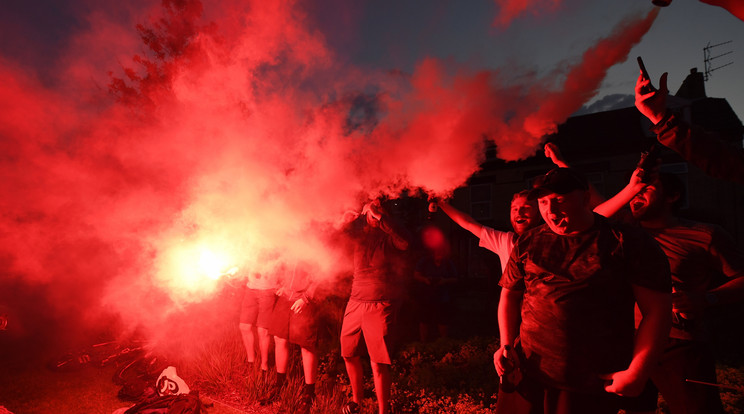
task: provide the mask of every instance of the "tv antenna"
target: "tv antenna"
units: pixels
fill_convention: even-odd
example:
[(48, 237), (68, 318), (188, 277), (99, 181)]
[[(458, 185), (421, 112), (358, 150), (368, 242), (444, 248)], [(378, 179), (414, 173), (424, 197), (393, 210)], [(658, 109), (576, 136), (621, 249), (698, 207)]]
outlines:
[(733, 50), (726, 51), (722, 53), (715, 56), (711, 56), (711, 49), (732, 43), (733, 41), (730, 40), (719, 44), (711, 45), (709, 41), (707, 45), (703, 50), (704, 52), (704, 63), (705, 67), (704, 76), (705, 81), (708, 81), (711, 76), (711, 73), (714, 71), (733, 64), (733, 60), (724, 64), (714, 67), (712, 61), (719, 58), (733, 53)]

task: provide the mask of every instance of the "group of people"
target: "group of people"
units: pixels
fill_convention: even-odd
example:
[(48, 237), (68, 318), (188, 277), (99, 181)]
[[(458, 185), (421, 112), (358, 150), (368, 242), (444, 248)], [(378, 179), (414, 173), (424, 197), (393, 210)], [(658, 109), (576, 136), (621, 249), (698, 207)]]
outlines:
[[(547, 144), (544, 152), (558, 167), (537, 178), (531, 188), (513, 195), (509, 217), (514, 231), (503, 232), (487, 227), (443, 201), (436, 205), (454, 221), (480, 239), (480, 245), (499, 255), (502, 271), (498, 315), (500, 347), (493, 357), (497, 375), (517, 382), (499, 390), (496, 413), (618, 413), (656, 413), (659, 392), (673, 413), (723, 413), (716, 386), (715, 363), (708, 341), (705, 309), (744, 299), (744, 254), (721, 227), (680, 218), (677, 213), (684, 199), (684, 186), (676, 175), (660, 173), (654, 168), (636, 168), (627, 186), (609, 200), (602, 200), (581, 172), (567, 166), (554, 144)], [(340, 336), (341, 350), (353, 395), (341, 412), (347, 414), (359, 413), (363, 393), (362, 349), (369, 353), (379, 413), (389, 414), (393, 336), (401, 295), (401, 254), (412, 242), (407, 232), (386, 215), (378, 200), (364, 206), (354, 240), (354, 271), (350, 297), (344, 313)], [(286, 381), (288, 342), (300, 345), (305, 379), (303, 412), (310, 412), (317, 369), (317, 327), (312, 316), (315, 285), (306, 268), (299, 266), (279, 272), (285, 276), (276, 286), (258, 276), (250, 280), (240, 324), (250, 364), (254, 362), (255, 327), (259, 345), (261, 370), (268, 370), (269, 341), (274, 337), (277, 378), (274, 391)], [(731, 151), (666, 110), (666, 75), (662, 76), (659, 90), (648, 88), (650, 81), (640, 76), (636, 86), (636, 107), (653, 122), (660, 141), (715, 177), (725, 168), (729, 179), (744, 183), (744, 162), (741, 151)], [(456, 272), (443, 251), (434, 250), (416, 266), (415, 280), (434, 286), (424, 274), (436, 274), (437, 286), (455, 281)], [(617, 214), (627, 206), (631, 214)]]
[[(539, 211), (544, 223), (530, 222), (530, 227), (510, 237), (486, 228), (479, 228), (456, 212), (457, 222), (480, 236), (482, 245), (493, 249), (506, 264), (500, 283), (502, 288), (498, 310), (501, 348), (494, 354), (495, 369), (502, 378), (518, 378), (518, 383), (499, 391), (496, 413), (616, 413), (621, 409), (628, 413), (656, 413), (659, 392), (672, 413), (724, 413), (716, 385), (715, 361), (709, 345), (705, 313), (709, 307), (738, 302), (744, 298), (744, 254), (721, 227), (680, 218), (677, 213), (684, 200), (685, 187), (677, 176), (637, 168), (627, 186), (613, 198), (596, 206), (594, 191), (581, 173), (556, 162), (560, 166), (537, 179), (525, 199), (532, 202), (530, 209)], [(658, 90), (649, 87), (650, 81), (640, 75), (636, 87), (636, 107), (652, 121), (659, 140), (711, 175), (742, 183), (744, 167), (741, 152), (667, 111), (665, 104), (667, 92), (665, 74)], [(631, 219), (618, 218), (617, 212), (625, 205), (630, 207)], [(510, 245), (489, 243), (492, 233), (510, 241)], [(545, 153), (555, 161), (555, 149), (548, 146)], [(512, 203), (512, 219), (520, 203)], [(517, 369), (520, 376), (508, 376)]]
[[(344, 413), (358, 413), (363, 396), (363, 367), (361, 357), (365, 347), (369, 356), (380, 413), (389, 411), (394, 328), (402, 292), (398, 275), (403, 257), (397, 253), (408, 249), (411, 240), (407, 231), (387, 216), (378, 200), (365, 205), (359, 217), (350, 224), (347, 230), (354, 244), (353, 257), (353, 275), (350, 297), (345, 310), (340, 333), (341, 355), (344, 360), (352, 391), (352, 399), (343, 408)], [(259, 359), (263, 376), (268, 379), (270, 345), (273, 336), (275, 352), (276, 379), (259, 402), (265, 405), (275, 400), (285, 382), (288, 365), (289, 344), (300, 345), (305, 383), (297, 413), (309, 413), (315, 398), (315, 387), (318, 365), (318, 323), (315, 296), (317, 283), (307, 265), (298, 264), (291, 268), (279, 266), (268, 277), (254, 272), (249, 275), (240, 318), (240, 328), (247, 354), (247, 362), (252, 365)], [(260, 354), (256, 356), (256, 339)]]
[[(296, 263), (292, 266), (282, 265), (269, 274), (253, 273), (249, 275), (241, 309), (239, 326), (247, 354), (248, 365), (252, 367), (258, 358), (264, 380), (269, 380), (269, 354), (273, 336), (276, 379), (260, 401), (264, 405), (272, 402), (278, 398), (280, 390), (286, 381), (290, 351), (290, 343), (300, 346), (304, 380), (298, 413), (309, 413), (315, 398), (315, 388), (318, 366), (318, 320), (316, 316), (317, 305), (314, 301), (317, 284), (309, 264)], [(259, 356), (256, 355), (256, 340), (258, 340)]]

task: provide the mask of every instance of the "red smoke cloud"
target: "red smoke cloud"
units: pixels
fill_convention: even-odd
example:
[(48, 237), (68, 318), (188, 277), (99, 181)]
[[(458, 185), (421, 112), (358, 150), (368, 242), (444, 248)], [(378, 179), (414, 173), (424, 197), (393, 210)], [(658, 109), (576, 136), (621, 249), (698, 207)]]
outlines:
[(529, 11), (534, 15), (544, 14), (548, 14), (555, 11), (561, 3), (561, 0), (542, 0), (538, 1), (520, 0), (494, 0), (499, 10), (495, 19), (493, 25), (499, 27), (506, 27), (510, 24), (512, 20)]
[(658, 14), (658, 8), (653, 8), (644, 19), (629, 18), (619, 24), (608, 38), (602, 39), (584, 53), (580, 62), (567, 73), (562, 89), (547, 93), (540, 108), (526, 118), (524, 124), (524, 129), (533, 136), (541, 136), (556, 132), (557, 124), (564, 122), (569, 116), (595, 95), (609, 68), (618, 63), (625, 61), (632, 47), (636, 45), (650, 28)]
[[(433, 59), (423, 59), (412, 75), (366, 72), (342, 62), (294, 1), (205, 4), (202, 16), (200, 3), (167, 1), (161, 19), (140, 28), (151, 49), (137, 45), (138, 55), (125, 71), (116, 71), (112, 90), (119, 101), (108, 100), (96, 70), (105, 63), (114, 70), (124, 50), (137, 40), (134, 30), (128, 36), (103, 13), (92, 16), (92, 31), (76, 37), (59, 73), (70, 75), (49, 87), (6, 61), (0, 68), (5, 85), (0, 91), (0, 119), (2, 188), (0, 192), (0, 261), (13, 277), (52, 287), (50, 312), (98, 317), (101, 310), (123, 315), (128, 323), (154, 326), (188, 306), (215, 296), (222, 285), (203, 270), (205, 254), (216, 267), (262, 271), (274, 265), (257, 259), (269, 252), (278, 260), (306, 260), (316, 263), (327, 276), (344, 267), (342, 258), (325, 240), (346, 209), (358, 210), (366, 198), (419, 187), (432, 194), (449, 194), (479, 168), (486, 139), (496, 142), (500, 158), (513, 161), (533, 155), (546, 135), (594, 94), (609, 67), (622, 60), (654, 21), (655, 12), (643, 20), (622, 24), (615, 33), (585, 53), (583, 61), (568, 71), (563, 82), (528, 77), (517, 84), (497, 70), (473, 70)], [(115, 47), (102, 57), (100, 51), (115, 38)], [(214, 316), (231, 314), (217, 308)]]

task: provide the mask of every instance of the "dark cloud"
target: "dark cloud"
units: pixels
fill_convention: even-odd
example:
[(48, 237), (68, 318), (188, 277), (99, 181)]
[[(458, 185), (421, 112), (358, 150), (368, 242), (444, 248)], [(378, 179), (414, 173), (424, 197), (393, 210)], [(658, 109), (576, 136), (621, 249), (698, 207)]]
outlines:
[(634, 106), (635, 99), (634, 95), (626, 94), (611, 94), (603, 97), (590, 105), (584, 105), (572, 115), (576, 116), (625, 108)]

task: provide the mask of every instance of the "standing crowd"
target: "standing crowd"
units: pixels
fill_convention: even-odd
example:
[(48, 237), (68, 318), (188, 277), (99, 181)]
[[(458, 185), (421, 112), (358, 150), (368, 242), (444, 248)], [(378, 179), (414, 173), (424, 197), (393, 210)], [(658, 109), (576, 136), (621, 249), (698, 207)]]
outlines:
[[(724, 413), (716, 384), (715, 359), (710, 346), (705, 310), (744, 299), (744, 253), (720, 226), (683, 219), (678, 214), (685, 197), (685, 187), (676, 175), (659, 173), (657, 167), (639, 166), (632, 174), (628, 185), (612, 198), (603, 201), (581, 172), (568, 166), (555, 145), (547, 144), (544, 152), (558, 167), (537, 178), (531, 187), (513, 195), (509, 217), (514, 231), (499, 231), (481, 224), (442, 200), (433, 202), (453, 221), (480, 239), (481, 246), (499, 255), (502, 269), (498, 307), (499, 348), (493, 356), (495, 374), (502, 378), (495, 410), (499, 414), (642, 413), (656, 413), (659, 393), (673, 413)], [(363, 394), (363, 352), (369, 356), (379, 414), (391, 413), (390, 396), (395, 327), (402, 296), (402, 253), (411, 246), (411, 236), (385, 212), (379, 200), (368, 203), (350, 231), (354, 239), (352, 288), (340, 328), (340, 347), (353, 394), (341, 411), (345, 414), (359, 413)], [(263, 402), (270, 402), (286, 380), (289, 343), (300, 346), (305, 383), (302, 396), (302, 412), (309, 413), (314, 400), (318, 361), (315, 286), (310, 265), (300, 263), (278, 270), (273, 277), (250, 276), (239, 323), (251, 365), (260, 359), (260, 369), (267, 373), (271, 336), (275, 344), (276, 381)], [(666, 109), (666, 73), (658, 90), (650, 86), (650, 80), (640, 76), (636, 86), (636, 107), (651, 120), (660, 143), (674, 150), (713, 177), (744, 183), (744, 151), (730, 148), (712, 134), (690, 124)], [(429, 336), (428, 330), (433, 324), (444, 337), (452, 300), (449, 289), (457, 282), (457, 272), (442, 234), (430, 229), (421, 233), (429, 253), (416, 264), (413, 278), (420, 288), (416, 292), (426, 309), (419, 318), (422, 339)]]

